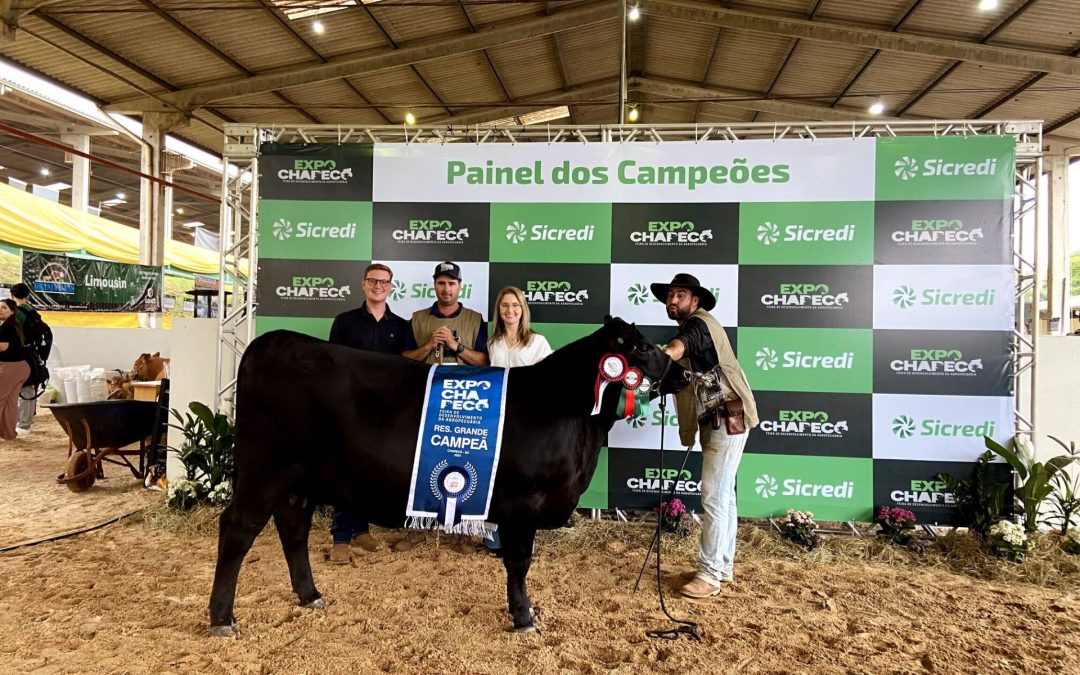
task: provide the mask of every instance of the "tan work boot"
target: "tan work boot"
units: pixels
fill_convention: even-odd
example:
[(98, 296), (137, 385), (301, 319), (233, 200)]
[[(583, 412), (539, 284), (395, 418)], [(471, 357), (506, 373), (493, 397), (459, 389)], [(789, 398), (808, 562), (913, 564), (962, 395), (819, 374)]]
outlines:
[(405, 552), (426, 541), (426, 533), (420, 532), (410, 531), (403, 538), (392, 545), (391, 550), (395, 552)]
[(371, 535), (369, 531), (355, 536), (350, 543), (354, 546), (358, 546), (364, 550), (370, 552), (377, 552), (381, 547), (380, 542)]
[(331, 550), (329, 558), (329, 562), (333, 564), (348, 564), (351, 560), (351, 551), (348, 543), (334, 543)]
[(721, 592), (721, 586), (712, 584), (700, 578), (696, 577), (680, 589), (680, 593), (685, 596), (695, 599), (702, 599), (714, 596)]

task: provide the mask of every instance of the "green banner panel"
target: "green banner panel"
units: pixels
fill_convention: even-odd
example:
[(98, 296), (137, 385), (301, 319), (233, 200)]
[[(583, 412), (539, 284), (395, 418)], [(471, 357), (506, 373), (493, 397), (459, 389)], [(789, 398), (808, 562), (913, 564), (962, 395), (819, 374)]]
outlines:
[(260, 336), (271, 331), (281, 329), (289, 330), (313, 336), (324, 340), (328, 339), (333, 319), (325, 318), (291, 317), (274, 317), (258, 316), (256, 322), (256, 335)]
[(850, 520), (871, 521), (873, 511), (873, 459), (855, 458), (747, 454), (742, 457), (737, 477), (739, 515), (757, 517), (784, 516), (788, 509), (811, 511), (817, 520), (845, 521)]
[(773, 391), (870, 393), (872, 389), (872, 373), (873, 331), (869, 329), (740, 328), (738, 330), (738, 358), (753, 389)]
[(842, 265), (872, 264), (874, 251), (874, 202), (837, 202), (823, 202), (746, 203), (740, 204), (739, 223), (739, 262), (743, 264)]
[(947, 137), (908, 137), (878, 138), (876, 150), (876, 200), (882, 201), (942, 199), (950, 200), (1011, 199), (1014, 189), (1015, 144), (1013, 136), (951, 136)]
[(578, 508), (584, 508), (607, 509), (609, 504), (608, 495), (608, 447), (601, 448), (596, 470), (588, 487), (579, 500)]
[(590, 203), (492, 203), (490, 213), (490, 262), (518, 262), (609, 263), (611, 258), (611, 205)]
[(259, 230), (259, 250), (261, 258), (360, 260), (370, 260), (372, 247), (372, 202), (272, 200), (264, 199), (260, 201), (258, 216)]

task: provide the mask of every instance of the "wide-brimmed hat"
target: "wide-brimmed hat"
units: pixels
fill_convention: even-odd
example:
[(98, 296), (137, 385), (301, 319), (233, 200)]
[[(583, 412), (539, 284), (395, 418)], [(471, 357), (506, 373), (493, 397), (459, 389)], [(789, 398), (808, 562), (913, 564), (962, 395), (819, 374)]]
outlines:
[(694, 276), (686, 273), (677, 273), (669, 284), (659, 283), (651, 283), (650, 288), (654, 296), (664, 304), (671, 287), (680, 287), (689, 289), (693, 295), (699, 297), (699, 306), (707, 312), (716, 306), (716, 298), (709, 290), (701, 286), (698, 279)]

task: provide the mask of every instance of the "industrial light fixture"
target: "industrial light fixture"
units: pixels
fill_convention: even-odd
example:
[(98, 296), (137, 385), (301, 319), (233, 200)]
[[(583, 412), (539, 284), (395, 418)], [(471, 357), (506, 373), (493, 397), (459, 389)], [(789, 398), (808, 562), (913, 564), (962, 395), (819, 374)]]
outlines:
[(124, 192), (121, 191), (116, 193), (116, 198), (120, 200), (125, 200), (126, 196)]
[(998, 8), (999, 4), (999, 0), (980, 0), (978, 7), (979, 10), (984, 11), (990, 11)]
[(630, 21), (636, 21), (640, 18), (641, 14), (639, 7), (635, 4), (636, 5), (631, 6), (628, 12), (627, 16)]
[(40, 175), (44, 176), (48, 176), (50, 175), (50, 171), (48, 167), (44, 166), (42, 166), (39, 171)]
[(636, 122), (639, 118), (639, 110), (636, 104), (629, 104), (629, 110), (627, 116), (627, 120), (630, 122)]
[(869, 107), (868, 110), (870, 114), (875, 115), (881, 115), (884, 111), (885, 107), (883, 102), (879, 100), (875, 100)]
[(182, 207), (178, 207), (175, 212), (179, 215), (183, 215), (184, 214), (184, 210)]
[(325, 33), (325, 27), (321, 20), (316, 19), (312, 24), (312, 28), (315, 33), (321, 35)]
[(415, 125), (416, 121), (415, 115), (410, 111), (406, 113), (404, 120), (407, 125)]

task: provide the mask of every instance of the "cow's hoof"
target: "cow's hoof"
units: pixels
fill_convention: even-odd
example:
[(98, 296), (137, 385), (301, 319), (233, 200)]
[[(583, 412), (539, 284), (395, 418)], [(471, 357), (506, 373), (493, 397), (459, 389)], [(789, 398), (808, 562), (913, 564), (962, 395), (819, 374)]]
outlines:
[(519, 633), (539, 633), (540, 629), (537, 625), (533, 624), (528, 625), (514, 628), (514, 632)]
[(229, 638), (235, 636), (235, 624), (230, 625), (225, 625), (211, 626), (210, 631), (210, 636), (213, 637)]
[(318, 598), (300, 606), (304, 607), (303, 608), (319, 610), (320, 609), (324, 609), (326, 606), (326, 601), (322, 598)]

